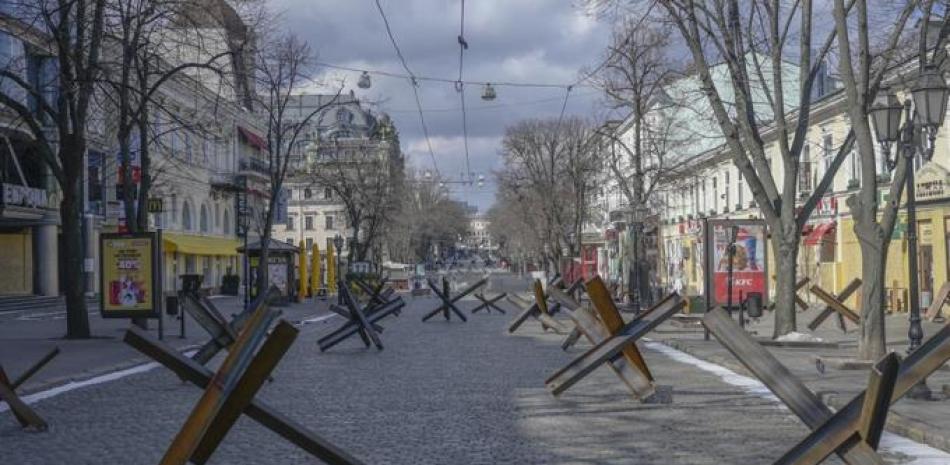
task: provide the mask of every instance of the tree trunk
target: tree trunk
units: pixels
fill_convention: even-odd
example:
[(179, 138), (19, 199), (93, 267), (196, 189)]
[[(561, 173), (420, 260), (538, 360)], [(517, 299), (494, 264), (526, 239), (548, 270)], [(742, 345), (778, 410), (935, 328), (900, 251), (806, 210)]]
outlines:
[(775, 252), (777, 269), (775, 275), (776, 279), (774, 327), (773, 339), (797, 330), (795, 298), (796, 292), (795, 286), (796, 282), (797, 257), (798, 251), (798, 238), (796, 233), (783, 235), (778, 231), (773, 230), (772, 243)]
[[(61, 151), (70, 153), (61, 154), (61, 160), (72, 160), (72, 163), (64, 164), (65, 175), (62, 200), (60, 204), (62, 243), (61, 251), (64, 255), (63, 266), (65, 267), (63, 275), (68, 278), (64, 280), (66, 309), (66, 322), (67, 328), (66, 339), (82, 339), (89, 338), (91, 334), (85, 296), (84, 280), (74, 278), (83, 276), (84, 249), (82, 229), (82, 192), (79, 180), (81, 176), (82, 145), (64, 141)], [(72, 165), (77, 165), (74, 160), (81, 160), (77, 167)], [(56, 270), (49, 270), (46, 272), (56, 272)]]

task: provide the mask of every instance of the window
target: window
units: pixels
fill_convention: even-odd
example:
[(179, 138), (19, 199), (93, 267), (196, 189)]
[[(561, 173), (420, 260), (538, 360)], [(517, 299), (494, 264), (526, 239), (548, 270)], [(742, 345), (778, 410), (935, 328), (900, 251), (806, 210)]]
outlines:
[(209, 225), (208, 210), (206, 206), (202, 205), (200, 209), (199, 224), (201, 233), (205, 233), (209, 232)]
[(737, 189), (736, 187), (737, 195), (737, 201), (740, 209), (744, 208), (744, 192), (743, 179), (742, 172), (737, 170)]
[(850, 171), (849, 188), (853, 187), (855, 188), (860, 186), (861, 176), (861, 166), (860, 159), (857, 155), (856, 151), (852, 150), (853, 151), (849, 154), (850, 166)]
[(826, 134), (823, 139), (823, 173), (827, 172), (829, 169), (834, 157), (833, 136), (830, 134)]
[(296, 218), (294, 215), (288, 215), (287, 219), (286, 228), (287, 231), (293, 231), (295, 226)]
[(288, 238), (284, 241), (288, 244), (293, 245), (293, 238)]
[(314, 220), (313, 216), (307, 215), (305, 218), (305, 229), (308, 230), (313, 230), (314, 228)]
[(800, 168), (799, 166), (799, 194), (809, 194), (812, 190), (812, 163), (810, 157), (810, 153), (809, 146), (803, 146)]
[(306, 188), (303, 193), (304, 195), (304, 199), (310, 199), (312, 196), (312, 192), (310, 188)]
[(222, 222), (223, 226), (223, 233), (228, 236), (231, 232), (230, 215), (229, 210), (225, 209), (223, 213), (223, 218)]
[(324, 193), (324, 198), (328, 200), (329, 200), (333, 198), (333, 192), (331, 188), (325, 188)]
[(185, 201), (182, 207), (182, 229), (186, 231), (191, 231), (192, 227), (191, 208), (189, 202)]
[(706, 181), (705, 177), (702, 181), (701, 186), (701, 213), (705, 213), (707, 209), (706, 186)]
[(725, 203), (723, 208), (726, 212), (730, 207), (730, 203), (731, 195), (729, 187), (730, 183), (730, 173), (728, 169), (724, 172), (724, 195)]
[(333, 230), (334, 228), (334, 217), (332, 216), (326, 216), (325, 219), (325, 229), (328, 230)]
[(313, 246), (313, 238), (311, 237), (307, 237), (306, 240), (306, 250), (308, 251), (312, 250)]
[(718, 211), (719, 197), (717, 180), (719, 178), (714, 176), (712, 179), (713, 195), (712, 210)]

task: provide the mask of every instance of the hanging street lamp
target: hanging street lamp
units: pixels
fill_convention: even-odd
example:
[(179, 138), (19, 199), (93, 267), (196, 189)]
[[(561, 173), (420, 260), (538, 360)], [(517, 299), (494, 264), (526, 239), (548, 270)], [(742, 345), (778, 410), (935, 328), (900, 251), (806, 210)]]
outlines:
[(357, 86), (362, 89), (367, 89), (371, 87), (371, 78), (367, 71), (363, 71), (359, 78), (358, 77)]
[(487, 101), (491, 101), (495, 99), (497, 95), (495, 90), (491, 84), (492, 83), (486, 83), (484, 87), (482, 97), (481, 95), (482, 100)]

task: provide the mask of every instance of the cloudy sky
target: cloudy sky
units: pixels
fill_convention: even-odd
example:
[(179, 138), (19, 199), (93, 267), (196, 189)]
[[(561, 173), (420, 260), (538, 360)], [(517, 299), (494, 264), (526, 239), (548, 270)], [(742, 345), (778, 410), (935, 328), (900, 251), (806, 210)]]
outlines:
[[(465, 38), (469, 45), (464, 58), (464, 80), (570, 84), (576, 81), (582, 69), (597, 66), (609, 38), (609, 25), (588, 14), (571, 0), (468, 0), (465, 6)], [(320, 62), (367, 70), (379, 70), (404, 74), (374, 0), (272, 0), (287, 27), (309, 41)], [(492, 102), (481, 101), (481, 87), (469, 86), (465, 88), (471, 170), (489, 181), (485, 188), (453, 187), (454, 195), (484, 209), (493, 202), (492, 170), (500, 168), (498, 153), (505, 126), (523, 118), (558, 117), (566, 90), (555, 88), (496, 87), (498, 98)], [(380, 0), (395, 37), (411, 70), (418, 76), (458, 78), (460, 0)], [(390, 113), (400, 131), (402, 146), (410, 165), (420, 170), (432, 169), (432, 159), (429, 155), (412, 92), (407, 79), (373, 76), (373, 86), (366, 90), (355, 87), (359, 72), (344, 72), (322, 68), (316, 71), (326, 77), (345, 78), (347, 92), (352, 88), (362, 99), (379, 102), (378, 110)], [(459, 95), (450, 83), (421, 82), (419, 92), (435, 158), (443, 177), (458, 179), (465, 168), (461, 106)], [(594, 89), (578, 86), (571, 93), (565, 114), (591, 116), (598, 96)]]

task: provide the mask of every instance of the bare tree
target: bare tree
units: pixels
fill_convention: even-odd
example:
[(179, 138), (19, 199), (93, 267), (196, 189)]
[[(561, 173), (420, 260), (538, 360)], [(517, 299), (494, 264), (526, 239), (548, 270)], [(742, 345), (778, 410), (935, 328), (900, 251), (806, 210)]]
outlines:
[(398, 138), (388, 119), (384, 116), (377, 131), (366, 139), (329, 140), (321, 142), (317, 162), (309, 175), (314, 185), (323, 188), (329, 188), (343, 205), (349, 227), (351, 231), (349, 261), (363, 261), (368, 259), (371, 251), (379, 245), (385, 229), (390, 225), (394, 214), (398, 211), (400, 198), (398, 194), (403, 177), (402, 166), (402, 155), (399, 151)]
[[(861, 167), (861, 184), (859, 192), (850, 196), (846, 201), (854, 219), (854, 231), (858, 239), (862, 258), (861, 330), (858, 349), (858, 358), (876, 360), (886, 353), (884, 306), (885, 298), (884, 291), (887, 253), (896, 221), (907, 173), (905, 163), (898, 162), (889, 189), (889, 199), (882, 210), (879, 205), (879, 191), (882, 186), (877, 175), (880, 167), (875, 154), (875, 143), (868, 117), (871, 105), (880, 89), (882, 81), (898, 57), (901, 35), (907, 22), (917, 8), (923, 6), (918, 62), (921, 68), (928, 62), (927, 31), (934, 1), (909, 1), (894, 5), (901, 8), (884, 44), (875, 44), (869, 28), (869, 3), (865, 0), (856, 0), (851, 11), (844, 0), (835, 0), (833, 9), (835, 28), (837, 32), (838, 66), (844, 85), (847, 111)], [(936, 43), (943, 44), (949, 30), (945, 19), (939, 30), (940, 38)]]
[(283, 191), (283, 186), (299, 139), (313, 117), (337, 101), (342, 85), (333, 97), (323, 102), (304, 115), (292, 115), (291, 106), (297, 93), (313, 82), (309, 78), (313, 62), (309, 45), (293, 34), (275, 34), (272, 38), (263, 40), (257, 47), (256, 64), (257, 95), (254, 105), (266, 122), (267, 170), (269, 180), (267, 188), (269, 195), (259, 217), (261, 244), (260, 260), (257, 275), (259, 289), (265, 289), (269, 282), (268, 269), (269, 245), (275, 216)]
[(600, 162), (591, 131), (585, 122), (575, 117), (562, 120), (525, 120), (507, 128), (502, 151), (504, 170), (497, 174), (502, 198), (516, 202), (525, 214), (535, 221), (541, 249), (535, 252), (540, 256), (544, 256), (546, 265), (557, 263), (564, 257), (562, 249), (566, 249), (569, 257), (579, 252), (582, 226), (597, 214), (594, 198), (600, 173)]
[(391, 256), (397, 261), (414, 263), (422, 261), (429, 257), (436, 243), (454, 243), (458, 237), (466, 235), (469, 229), (469, 222), (463, 207), (459, 202), (451, 199), (448, 190), (444, 187), (439, 179), (428, 178), (411, 172), (404, 183), (401, 206), (394, 218), (389, 237)]
[[(804, 0), (790, 4), (761, 0), (747, 2), (710, 0), (658, 0), (662, 15), (677, 31), (692, 59), (692, 63), (734, 164), (747, 182), (760, 211), (770, 230), (777, 263), (776, 288), (775, 337), (795, 331), (794, 288), (801, 230), (831, 183), (835, 173), (850, 150), (851, 138), (847, 139), (813, 191), (799, 193), (800, 159), (807, 135), (812, 100), (817, 75), (834, 39), (834, 31), (819, 41), (813, 40), (817, 30), (813, 23), (815, 15), (811, 0)], [(769, 143), (763, 135), (766, 129), (773, 132), (782, 174), (782, 179), (774, 179), (768, 150)], [(807, 199), (797, 206), (798, 194), (807, 195)]]
[[(55, 73), (46, 80), (32, 81), (26, 77), (24, 63), (6, 63), (0, 71), (0, 77), (13, 85), (0, 89), (0, 104), (16, 115), (19, 124), (31, 134), (35, 141), (35, 148), (60, 188), (62, 197), (59, 207), (63, 241), (62, 246), (65, 276), (81, 276), (83, 272), (82, 210), (83, 206), (82, 181), (92, 98), (98, 76), (104, 26), (103, 18), (107, 0), (32, 0), (11, 6), (23, 37), (33, 37), (42, 51), (50, 54), (44, 59), (55, 64)], [(67, 338), (88, 338), (90, 334), (83, 279), (65, 279)], [(32, 105), (19, 98), (20, 94), (28, 95)]]

